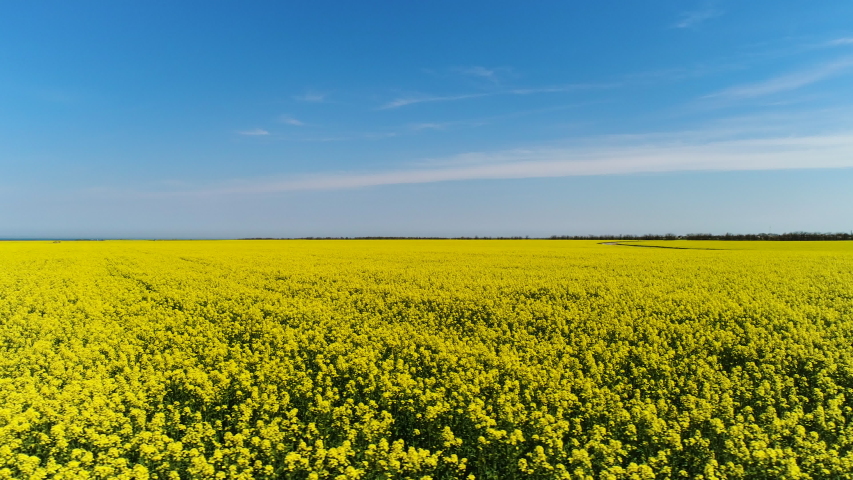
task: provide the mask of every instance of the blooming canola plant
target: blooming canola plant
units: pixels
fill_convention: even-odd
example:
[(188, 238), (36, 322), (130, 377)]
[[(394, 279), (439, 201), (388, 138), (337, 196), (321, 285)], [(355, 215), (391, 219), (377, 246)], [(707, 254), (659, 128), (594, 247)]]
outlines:
[(752, 242), (682, 241), (633, 243), (684, 248), (639, 248), (586, 241), (503, 240), (208, 241), (0, 242), (0, 478), (461, 479), (537, 478), (594, 479), (853, 479), (853, 244), (846, 242)]

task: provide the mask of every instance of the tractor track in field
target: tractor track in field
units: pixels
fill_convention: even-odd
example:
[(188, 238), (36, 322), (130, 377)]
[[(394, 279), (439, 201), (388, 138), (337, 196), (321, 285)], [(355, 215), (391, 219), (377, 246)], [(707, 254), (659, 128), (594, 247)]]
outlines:
[(607, 245), (624, 246), (635, 247), (654, 248), (667, 249), (690, 250), (728, 250), (726, 249), (713, 248), (691, 247), (664, 246), (654, 245), (649, 245), (629, 244), (618, 242), (601, 242), (600, 245)]

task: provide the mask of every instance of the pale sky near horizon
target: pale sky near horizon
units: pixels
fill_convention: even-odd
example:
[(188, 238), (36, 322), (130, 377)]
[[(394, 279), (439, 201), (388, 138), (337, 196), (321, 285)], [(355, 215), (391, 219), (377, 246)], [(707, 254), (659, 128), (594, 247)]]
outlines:
[(0, 7), (0, 238), (217, 238), (329, 236), (479, 236), (824, 231), (853, 231), (853, 2), (756, 1), (453, 2), (449, 1), (145, 2), (4, 2)]

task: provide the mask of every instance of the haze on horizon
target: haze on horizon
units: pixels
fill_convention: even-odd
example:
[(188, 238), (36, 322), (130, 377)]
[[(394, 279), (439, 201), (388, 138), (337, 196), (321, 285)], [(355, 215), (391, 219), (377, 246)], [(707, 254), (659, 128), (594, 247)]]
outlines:
[(0, 238), (212, 238), (340, 236), (533, 236), (712, 232), (851, 231), (853, 219), (853, 3), (837, 0), (818, 3), (750, 1), (591, 2), (285, 2), (8, 2), (0, 12)]

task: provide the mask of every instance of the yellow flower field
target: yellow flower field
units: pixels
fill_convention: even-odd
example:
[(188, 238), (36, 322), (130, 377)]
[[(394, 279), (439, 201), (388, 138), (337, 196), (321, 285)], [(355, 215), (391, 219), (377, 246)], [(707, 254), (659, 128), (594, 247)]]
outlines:
[(848, 242), (631, 242), (663, 249), (579, 241), (351, 240), (347, 241), (202, 241), (0, 242), (0, 478), (467, 479), (541, 478), (590, 479), (853, 479), (853, 244)]

